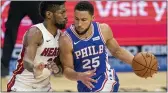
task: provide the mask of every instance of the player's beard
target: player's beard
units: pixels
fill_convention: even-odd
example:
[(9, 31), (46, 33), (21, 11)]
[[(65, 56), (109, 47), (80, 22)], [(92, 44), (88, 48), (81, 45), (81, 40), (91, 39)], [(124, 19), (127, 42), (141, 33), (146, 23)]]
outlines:
[(55, 25), (57, 28), (63, 30), (61, 29), (65, 29), (66, 25), (67, 24), (63, 24), (55, 23)]
[(75, 28), (76, 32), (78, 35), (82, 35), (86, 34), (91, 25), (92, 22), (91, 21), (89, 25), (84, 31), (80, 32)]

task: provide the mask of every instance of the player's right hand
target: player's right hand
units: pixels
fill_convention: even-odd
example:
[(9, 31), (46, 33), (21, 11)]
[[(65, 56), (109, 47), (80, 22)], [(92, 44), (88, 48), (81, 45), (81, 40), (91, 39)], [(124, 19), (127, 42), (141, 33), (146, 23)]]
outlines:
[(93, 87), (94, 88), (95, 87), (92, 83), (92, 82), (97, 83), (97, 80), (92, 79), (91, 77), (97, 74), (95, 73), (96, 69), (95, 69), (93, 70), (92, 70), (81, 73), (78, 74), (78, 80), (82, 81), (82, 83), (86, 85), (91, 91)]
[(34, 75), (35, 79), (36, 78), (42, 74), (43, 72), (44, 67), (45, 69), (45, 64), (43, 63), (38, 63), (40, 64), (35, 64), (33, 69)]

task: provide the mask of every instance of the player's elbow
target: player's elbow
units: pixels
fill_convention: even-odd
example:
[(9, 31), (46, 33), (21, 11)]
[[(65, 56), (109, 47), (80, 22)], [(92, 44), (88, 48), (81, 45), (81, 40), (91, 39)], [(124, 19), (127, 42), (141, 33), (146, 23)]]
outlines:
[(112, 51), (112, 55), (115, 57), (119, 57), (117, 56), (121, 55), (122, 51), (122, 48), (120, 47), (117, 48), (113, 50), (115, 51)]
[(65, 77), (67, 77), (67, 69), (64, 65), (63, 68), (62, 72)]
[(113, 52), (112, 55), (122, 61), (126, 63), (131, 65), (132, 63), (133, 57), (134, 57), (129, 51), (125, 49), (120, 47), (121, 48), (115, 49), (117, 50)]

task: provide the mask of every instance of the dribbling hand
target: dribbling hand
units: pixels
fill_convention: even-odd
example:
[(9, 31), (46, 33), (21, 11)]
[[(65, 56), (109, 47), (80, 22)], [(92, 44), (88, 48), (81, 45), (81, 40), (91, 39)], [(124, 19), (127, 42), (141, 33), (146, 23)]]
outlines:
[(93, 70), (92, 70), (81, 73), (78, 74), (78, 80), (82, 81), (82, 83), (86, 85), (90, 90), (95, 87), (92, 83), (92, 82), (97, 83), (97, 80), (92, 79), (91, 77), (97, 74), (95, 73), (96, 69)]

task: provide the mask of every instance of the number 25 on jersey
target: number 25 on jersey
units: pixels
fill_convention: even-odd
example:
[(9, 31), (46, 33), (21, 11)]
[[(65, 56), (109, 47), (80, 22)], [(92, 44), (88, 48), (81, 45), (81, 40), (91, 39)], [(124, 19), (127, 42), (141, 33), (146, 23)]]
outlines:
[(100, 65), (99, 56), (93, 58), (91, 59), (85, 59), (82, 61), (83, 65), (83, 69), (87, 69), (96, 68)]

